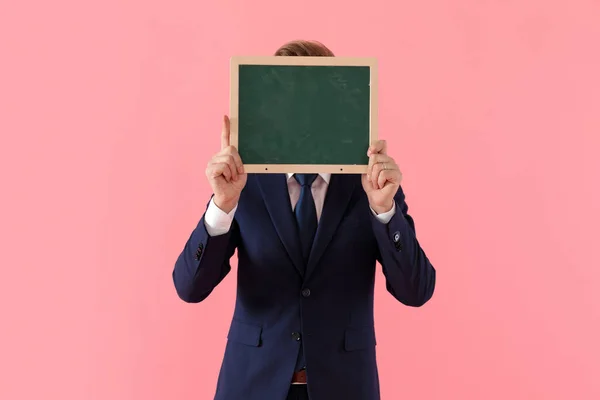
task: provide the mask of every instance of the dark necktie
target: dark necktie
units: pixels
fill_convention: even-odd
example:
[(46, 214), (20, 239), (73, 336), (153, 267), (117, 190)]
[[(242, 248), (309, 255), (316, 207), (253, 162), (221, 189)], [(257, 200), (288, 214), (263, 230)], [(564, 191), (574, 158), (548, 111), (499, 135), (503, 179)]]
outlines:
[(312, 195), (311, 186), (319, 174), (294, 174), (295, 179), (301, 186), (301, 191), (299, 200), (295, 208), (295, 214), (299, 231), (300, 239), (305, 262), (307, 262), (309, 257), (310, 252), (318, 224), (315, 203)]

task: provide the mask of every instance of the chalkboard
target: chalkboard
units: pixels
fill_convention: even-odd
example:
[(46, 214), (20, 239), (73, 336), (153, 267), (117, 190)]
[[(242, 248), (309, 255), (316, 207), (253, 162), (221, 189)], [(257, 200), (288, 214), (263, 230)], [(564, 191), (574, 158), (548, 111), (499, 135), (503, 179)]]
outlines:
[(235, 57), (231, 61), (231, 143), (237, 147), (247, 172), (261, 173), (284, 172), (364, 173), (369, 161), (366, 152), (370, 143), (377, 139), (377, 81), (376, 60), (366, 58), (310, 57)]

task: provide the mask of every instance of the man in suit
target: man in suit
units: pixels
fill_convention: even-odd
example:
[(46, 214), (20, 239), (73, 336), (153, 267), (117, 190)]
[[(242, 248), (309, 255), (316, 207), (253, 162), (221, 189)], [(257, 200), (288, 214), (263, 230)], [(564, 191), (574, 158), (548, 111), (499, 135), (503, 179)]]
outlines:
[[(402, 175), (394, 159), (388, 155), (384, 141), (378, 141), (365, 150), (369, 157), (368, 173), (361, 175), (301, 174), (246, 174), (238, 152), (229, 142), (229, 119), (224, 117), (221, 150), (209, 162), (206, 175), (214, 193), (203, 216), (189, 238), (174, 267), (173, 278), (178, 295), (186, 302), (195, 303), (203, 301), (230, 271), (230, 257), (238, 250), (237, 298), (215, 396), (216, 400), (374, 400), (380, 397), (376, 359), (373, 308), (375, 270), (377, 260), (382, 265), (387, 290), (400, 302), (408, 306), (419, 307), (426, 303), (434, 292), (436, 273), (417, 240), (413, 220), (408, 214), (404, 194), (400, 186)], [(334, 56), (321, 43), (300, 41), (286, 44), (275, 54), (285, 56)]]

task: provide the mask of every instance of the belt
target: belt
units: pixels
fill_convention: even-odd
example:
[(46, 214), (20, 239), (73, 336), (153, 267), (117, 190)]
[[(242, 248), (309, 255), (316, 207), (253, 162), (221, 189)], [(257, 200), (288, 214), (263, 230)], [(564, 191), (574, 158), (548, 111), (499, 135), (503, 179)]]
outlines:
[(292, 384), (306, 384), (307, 382), (306, 370), (304, 369), (300, 371), (296, 371), (293, 375), (292, 380)]

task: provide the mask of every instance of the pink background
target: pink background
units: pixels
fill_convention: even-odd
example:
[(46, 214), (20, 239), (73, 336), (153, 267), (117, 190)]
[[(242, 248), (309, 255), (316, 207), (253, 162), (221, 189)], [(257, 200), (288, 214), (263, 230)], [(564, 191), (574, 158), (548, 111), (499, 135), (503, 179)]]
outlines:
[(6, 1), (0, 3), (1, 260), (0, 399), (99, 400), (210, 399), (213, 394), (234, 299), (233, 273), (203, 305), (188, 305), (177, 299), (170, 276), (175, 259), (203, 210), (210, 191), (202, 173), (210, 155), (218, 149), (221, 118), (228, 108), (228, 60), (231, 55), (271, 54), (282, 42), (297, 38), (320, 39), (339, 55), (380, 58), (380, 131), (405, 174), (404, 186), (420, 239), (438, 271), (438, 285), (433, 300), (422, 309), (404, 308), (386, 293), (379, 273), (376, 304), (378, 351), (383, 399), (600, 399), (600, 270), (600, 191), (598, 187), (600, 128), (600, 2), (596, 1), (367, 1), (349, 5), (348, 1), (98, 1)]

